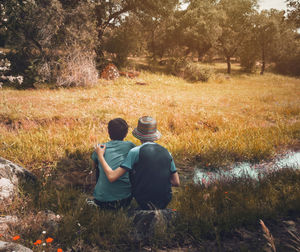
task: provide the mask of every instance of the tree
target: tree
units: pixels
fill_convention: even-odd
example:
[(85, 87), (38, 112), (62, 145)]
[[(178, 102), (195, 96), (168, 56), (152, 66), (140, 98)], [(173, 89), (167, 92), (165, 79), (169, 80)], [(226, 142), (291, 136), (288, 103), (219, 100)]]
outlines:
[(144, 46), (143, 44), (144, 38), (144, 34), (140, 31), (142, 30), (142, 26), (136, 16), (132, 14), (126, 17), (124, 22), (116, 29), (108, 29), (104, 34), (104, 45), (103, 47), (105, 51), (114, 55), (115, 55), (114, 60), (117, 66), (123, 66), (126, 62), (129, 54), (135, 54), (133, 55), (139, 54)]
[(89, 53), (93, 50), (95, 42), (93, 38), (95, 37), (96, 26), (89, 18), (92, 12), (93, 3), (86, 4), (79, 2), (71, 6), (65, 6), (58, 0), (32, 0), (28, 1), (16, 0), (4, 0), (3, 4), (6, 22), (4, 24), (8, 34), (8, 42), (15, 50), (11, 52), (9, 56), (12, 63), (12, 68), (15, 72), (24, 76), (24, 82), (31, 86), (35, 82), (54, 82), (57, 80), (62, 64), (67, 64), (64, 58), (68, 53), (74, 51), (75, 47), (85, 53)]
[(148, 0), (141, 1), (133, 0), (117, 0), (111, 1), (95, 0), (95, 12), (97, 28), (98, 36), (98, 42), (96, 50), (97, 56), (97, 61), (100, 66), (104, 56), (103, 52), (104, 48), (103, 38), (105, 30), (109, 27), (112, 29), (119, 26), (124, 20), (125, 14), (133, 13), (139, 16), (140, 19), (153, 18), (153, 23), (155, 23), (155, 18), (159, 17), (166, 16), (169, 12), (170, 8), (178, 3), (178, 0), (160, 0), (162, 1)]
[(160, 2), (158, 0), (156, 8), (142, 9), (136, 12), (136, 16), (141, 24), (141, 32), (146, 43), (147, 50), (150, 54), (152, 58), (155, 62), (157, 57), (162, 58), (166, 51), (172, 47), (174, 43), (173, 37), (174, 25), (174, 15), (176, 11), (178, 3), (178, 0), (169, 0)]
[[(285, 12), (274, 9), (269, 10), (265, 10), (252, 16), (253, 24), (239, 51), (242, 67), (247, 71), (251, 71), (255, 65), (256, 61), (261, 60), (261, 69), (260, 74), (264, 74), (267, 61), (276, 63), (277, 69), (285, 69), (284, 62), (295, 62), (292, 58), (297, 53), (298, 49), (296, 38), (296, 28), (289, 22), (285, 16)], [(293, 69), (292, 63), (291, 63), (288, 68)], [(289, 72), (285, 70), (281, 72)]]
[(221, 28), (219, 25), (220, 18), (222, 14), (217, 7), (217, 1), (213, 0), (208, 0), (200, 1), (194, 0), (190, 0), (186, 2), (189, 4), (187, 9), (183, 12), (182, 16), (179, 20), (179, 27), (181, 33), (180, 38), (180, 42), (181, 46), (185, 46), (188, 48), (187, 53), (195, 51), (198, 53), (198, 59), (201, 60), (208, 50), (214, 46), (217, 40), (221, 33)]
[(260, 74), (263, 75), (265, 70), (266, 60), (270, 57), (272, 53), (276, 48), (276, 43), (280, 37), (279, 31), (279, 27), (284, 20), (284, 11), (279, 11), (274, 9), (268, 10), (270, 11), (264, 10), (260, 14), (256, 16), (256, 20), (254, 29), (253, 29), (260, 54), (261, 64), (262, 62)]
[(222, 34), (218, 39), (218, 46), (220, 53), (224, 55), (226, 59), (227, 65), (227, 73), (230, 74), (231, 72), (231, 58), (234, 57), (244, 41), (251, 26), (251, 16), (255, 11), (256, 4), (256, 0), (220, 0), (218, 7), (224, 11), (224, 17), (221, 19), (220, 26), (222, 30)]
[(298, 0), (286, 0), (288, 8), (289, 8), (288, 13), (288, 15), (289, 19), (293, 20), (296, 24), (299, 29), (300, 25), (300, 1)]

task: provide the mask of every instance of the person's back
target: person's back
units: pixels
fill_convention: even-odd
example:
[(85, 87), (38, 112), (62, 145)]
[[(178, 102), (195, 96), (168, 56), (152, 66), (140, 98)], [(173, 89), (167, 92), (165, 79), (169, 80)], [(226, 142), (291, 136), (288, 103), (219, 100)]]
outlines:
[[(96, 177), (97, 183), (94, 190), (93, 194), (94, 198), (93, 202), (94, 202), (99, 206), (103, 208), (110, 209), (115, 209), (120, 207), (129, 205), (131, 198), (131, 184), (130, 184), (128, 172), (125, 173), (112, 183), (109, 181), (97, 156), (96, 152), (93, 152), (92, 157), (93, 165), (96, 170)], [(128, 132), (128, 126), (125, 120), (119, 118), (111, 120), (108, 124), (108, 131), (109, 135), (112, 140), (106, 143), (107, 149), (105, 156), (107, 161), (113, 170), (117, 169), (124, 160), (129, 152), (135, 146), (132, 142), (126, 141), (122, 141), (126, 136)]]
[(133, 165), (133, 169), (130, 173), (130, 177), (132, 184), (132, 194), (143, 209), (153, 207), (161, 209), (166, 207), (166, 206), (170, 201), (172, 197), (172, 193), (170, 179), (171, 174), (176, 171), (171, 169), (172, 157), (166, 149), (160, 145), (152, 142), (147, 142), (142, 145), (135, 148), (139, 148), (139, 157), (137, 162)]
[[(131, 186), (128, 173), (126, 173), (113, 183), (110, 183), (105, 174), (101, 165), (98, 160), (96, 152), (93, 152), (92, 158), (97, 164), (99, 171), (99, 177), (96, 185), (94, 191), (93, 195), (96, 200), (102, 202), (110, 202), (124, 199), (130, 197), (131, 193)], [(129, 151), (135, 146), (132, 142), (126, 141), (117, 140), (113, 140), (106, 143), (107, 148), (106, 149), (105, 158), (110, 167), (114, 170), (120, 166), (120, 165), (126, 157)]]

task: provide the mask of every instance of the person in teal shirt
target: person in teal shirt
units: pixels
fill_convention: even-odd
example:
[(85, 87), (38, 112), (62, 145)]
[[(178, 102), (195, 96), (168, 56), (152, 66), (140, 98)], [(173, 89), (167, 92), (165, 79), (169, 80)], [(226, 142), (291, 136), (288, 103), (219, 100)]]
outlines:
[[(94, 194), (93, 192), (94, 200), (88, 200), (88, 204), (95, 204), (101, 208), (106, 209), (117, 209), (121, 207), (125, 207), (129, 205), (132, 199), (131, 192), (131, 186), (129, 178), (128, 172), (125, 173), (112, 183), (108, 179), (105, 173), (101, 164), (98, 159), (96, 152), (92, 153), (93, 166), (96, 170), (96, 175), (97, 183), (94, 189)], [(107, 162), (113, 170), (117, 169), (120, 165), (125, 159), (129, 151), (135, 146), (132, 142), (128, 141), (123, 141), (126, 136), (128, 132), (128, 126), (125, 120), (121, 118), (115, 118), (108, 123), (108, 131), (111, 141), (105, 143), (106, 147), (105, 158)]]
[(132, 134), (141, 141), (142, 145), (134, 148), (130, 150), (128, 155), (122, 164), (117, 168), (111, 168), (105, 157), (107, 145), (97, 146), (96, 151), (98, 158), (109, 181), (112, 183), (130, 171), (130, 180), (132, 184), (132, 194), (139, 205), (140, 209), (146, 210), (161, 209), (165, 209), (171, 200), (172, 198), (172, 191), (171, 186), (180, 186), (180, 180), (173, 158), (167, 149), (155, 142), (161, 137), (161, 133), (157, 129), (157, 124), (155, 119), (150, 116), (144, 116), (139, 119), (137, 128), (133, 130)]

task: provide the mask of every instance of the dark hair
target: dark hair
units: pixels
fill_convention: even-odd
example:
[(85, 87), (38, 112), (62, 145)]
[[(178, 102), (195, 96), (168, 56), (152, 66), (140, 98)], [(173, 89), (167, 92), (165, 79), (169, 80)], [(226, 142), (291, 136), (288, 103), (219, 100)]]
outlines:
[(109, 135), (112, 140), (123, 140), (126, 136), (128, 132), (128, 125), (126, 121), (124, 119), (120, 118), (116, 118), (110, 121), (109, 120), (108, 127), (108, 131)]

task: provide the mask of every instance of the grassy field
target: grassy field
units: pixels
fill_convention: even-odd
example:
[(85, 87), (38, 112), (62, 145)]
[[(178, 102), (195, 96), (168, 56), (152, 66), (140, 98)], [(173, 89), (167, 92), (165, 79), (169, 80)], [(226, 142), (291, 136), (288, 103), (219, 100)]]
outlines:
[[(54, 163), (65, 156), (67, 152), (79, 152), (88, 153), (96, 142), (103, 142), (108, 140), (106, 128), (107, 122), (114, 117), (122, 117), (127, 120), (132, 129), (136, 126), (138, 117), (145, 115), (151, 115), (157, 119), (159, 129), (163, 135), (159, 143), (167, 147), (173, 154), (178, 164), (183, 165), (189, 165), (198, 162), (204, 165), (214, 166), (234, 161), (257, 161), (272, 157), (276, 152), (293, 145), (299, 141), (300, 115), (300, 80), (269, 74), (262, 76), (252, 76), (242, 75), (228, 79), (223, 78), (214, 80), (207, 83), (188, 83), (178, 78), (158, 74), (142, 73), (138, 81), (146, 82), (145, 86), (135, 85), (136, 79), (121, 78), (114, 82), (104, 81), (99, 81), (99, 85), (89, 89), (28, 90), (20, 91), (5, 89), (1, 91), (0, 110), (1, 125), (0, 123), (1, 142), (0, 155), (32, 169), (36, 169), (45, 163)], [(130, 133), (126, 139), (139, 144)]]
[[(80, 243), (94, 245), (104, 249), (110, 248), (114, 244), (116, 250), (124, 245), (128, 249), (138, 246), (127, 239), (131, 223), (124, 212), (110, 213), (103, 211), (92, 211), (82, 206), (86, 194), (90, 192), (92, 183), (87, 183), (85, 178), (91, 169), (90, 157), (95, 143), (108, 141), (106, 125), (111, 118), (122, 117), (130, 124), (130, 131), (135, 127), (140, 116), (151, 115), (157, 119), (159, 129), (163, 136), (158, 142), (169, 149), (174, 157), (180, 174), (197, 166), (215, 168), (238, 161), (256, 162), (273, 158), (277, 154), (300, 144), (300, 80), (268, 73), (263, 76), (236, 74), (231, 77), (219, 74), (206, 83), (189, 83), (179, 78), (167, 75), (142, 72), (137, 79), (120, 78), (114, 81), (99, 80), (98, 85), (88, 88), (16, 90), (5, 88), (0, 91), (0, 156), (22, 165), (37, 175), (40, 180), (40, 188), (33, 193), (24, 194), (27, 204), (26, 210), (18, 213), (22, 214), (47, 208), (65, 216), (62, 227), (54, 236), (59, 244), (66, 248)], [(195, 242), (205, 238), (216, 239), (238, 226), (254, 223), (261, 217), (277, 219), (279, 213), (286, 214), (300, 210), (300, 173), (288, 171), (280, 177), (272, 176), (262, 181), (260, 187), (255, 186), (250, 182), (235, 183), (208, 188), (187, 184), (176, 190), (171, 206), (185, 213), (173, 229), (174, 236), (161, 236), (149, 243), (153, 246), (177, 246), (189, 240)], [(19, 232), (23, 232), (24, 244), (29, 246), (43, 227), (39, 226), (34, 232), (19, 228)], [(79, 220), (87, 229), (79, 237), (76, 224)], [(19, 210), (11, 206), (3, 210), (3, 214)], [(129, 133), (126, 139), (138, 144), (140, 143)], [(230, 192), (230, 199), (223, 196), (225, 191)], [(135, 82), (141, 82), (146, 85), (139, 85)], [(279, 210), (285, 205), (285, 211)]]

